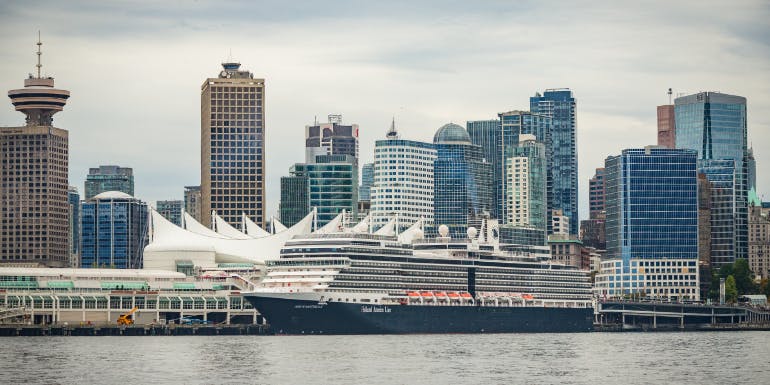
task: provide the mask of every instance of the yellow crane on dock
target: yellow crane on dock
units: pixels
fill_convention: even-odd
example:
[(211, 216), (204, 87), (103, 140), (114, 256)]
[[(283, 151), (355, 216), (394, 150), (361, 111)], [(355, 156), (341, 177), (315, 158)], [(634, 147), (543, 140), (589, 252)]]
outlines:
[(135, 307), (128, 312), (119, 316), (117, 320), (117, 324), (120, 325), (131, 325), (135, 322), (134, 321), (130, 316), (139, 309), (137, 308), (139, 307)]

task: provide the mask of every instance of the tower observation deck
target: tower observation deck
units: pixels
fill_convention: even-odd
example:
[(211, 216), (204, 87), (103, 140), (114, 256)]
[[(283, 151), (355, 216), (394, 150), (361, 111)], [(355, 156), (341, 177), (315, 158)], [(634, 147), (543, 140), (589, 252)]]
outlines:
[(62, 111), (65, 104), (70, 95), (69, 91), (54, 88), (54, 81), (53, 77), (41, 77), (41, 71), (42, 65), (40, 60), (42, 54), (41, 49), (42, 43), (39, 38), (37, 56), (38, 56), (37, 73), (36, 77), (31, 74), (24, 82), (24, 89), (9, 90), (8, 95), (16, 109), (26, 115), (26, 122), (27, 126), (52, 126), (52, 116), (57, 112)]

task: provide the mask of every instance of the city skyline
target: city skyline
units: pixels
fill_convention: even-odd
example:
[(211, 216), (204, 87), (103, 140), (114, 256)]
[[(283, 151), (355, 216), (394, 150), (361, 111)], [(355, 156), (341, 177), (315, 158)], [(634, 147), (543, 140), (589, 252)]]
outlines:
[[(456, 2), (437, 9), (427, 4), (310, 5), (302, 8), (268, 2), (270, 10), (260, 24), (245, 16), (250, 5), (231, 3), (226, 25), (215, 3), (192, 5), (180, 16), (178, 7), (158, 5), (130, 10), (125, 20), (113, 16), (115, 8), (103, 4), (78, 13), (53, 2), (43, 5), (49, 12), (37, 14), (41, 4), (0, 6), (3, 55), (0, 84), (7, 90), (17, 88), (19, 79), (34, 71), (36, 30), (43, 30), (43, 74), (56, 77), (58, 85), (73, 92), (66, 111), (58, 114), (54, 125), (70, 131), (70, 184), (81, 187), (90, 166), (116, 163), (136, 170), (136, 196), (146, 201), (181, 199), (184, 186), (199, 184), (200, 122), (200, 81), (214, 73), (230, 54), (271, 89), (267, 99), (267, 216), (277, 213), (281, 177), (292, 163), (302, 162), (304, 126), (312, 119), (336, 112), (360, 126), (360, 164), (373, 161), (374, 142), (385, 135), (394, 115), (403, 139), (428, 141), (439, 127), (450, 120), (464, 127), (466, 121), (488, 119), (508, 110), (529, 108), (528, 98), (547, 88), (570, 87), (578, 100), (579, 218), (588, 218), (588, 179), (608, 154), (657, 143), (656, 106), (668, 103), (668, 87), (677, 95), (711, 90), (747, 97), (749, 145), (754, 145), (758, 163), (757, 190), (767, 201), (770, 196), (770, 174), (762, 171), (767, 162), (761, 144), (770, 141), (769, 53), (767, 30), (760, 27), (770, 12), (762, 3), (720, 6), (717, 2), (694, 10), (684, 5), (606, 7), (599, 11), (577, 11), (565, 5), (555, 12), (546, 5), (489, 5), (484, 9)], [(8, 103), (0, 112), (0, 126), (21, 126), (23, 117)], [(121, 138), (121, 146), (101, 146), (105, 137)], [(349, 28), (329, 30), (328, 26), (346, 22)], [(717, 25), (708, 20), (714, 14), (724, 15)], [(29, 23), (32, 12), (37, 23)]]

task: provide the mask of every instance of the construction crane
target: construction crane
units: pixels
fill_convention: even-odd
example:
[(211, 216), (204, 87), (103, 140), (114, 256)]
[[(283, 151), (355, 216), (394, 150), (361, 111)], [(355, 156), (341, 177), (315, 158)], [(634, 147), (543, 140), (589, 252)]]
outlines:
[(128, 312), (119, 316), (117, 320), (117, 324), (120, 325), (131, 325), (135, 322), (134, 321), (130, 316), (139, 309), (137, 308), (139, 307), (135, 307)]

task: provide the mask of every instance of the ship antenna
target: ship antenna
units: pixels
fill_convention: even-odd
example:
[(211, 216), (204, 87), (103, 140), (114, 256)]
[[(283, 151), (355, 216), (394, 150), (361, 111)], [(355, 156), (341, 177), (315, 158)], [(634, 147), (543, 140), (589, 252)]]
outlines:
[(42, 45), (40, 31), (38, 31), (38, 40), (37, 44), (38, 48), (37, 53), (37, 66), (36, 64), (37, 70), (37, 78), (41, 78), (41, 66), (42, 68), (41, 59), (41, 54), (42, 56), (41, 47)]

